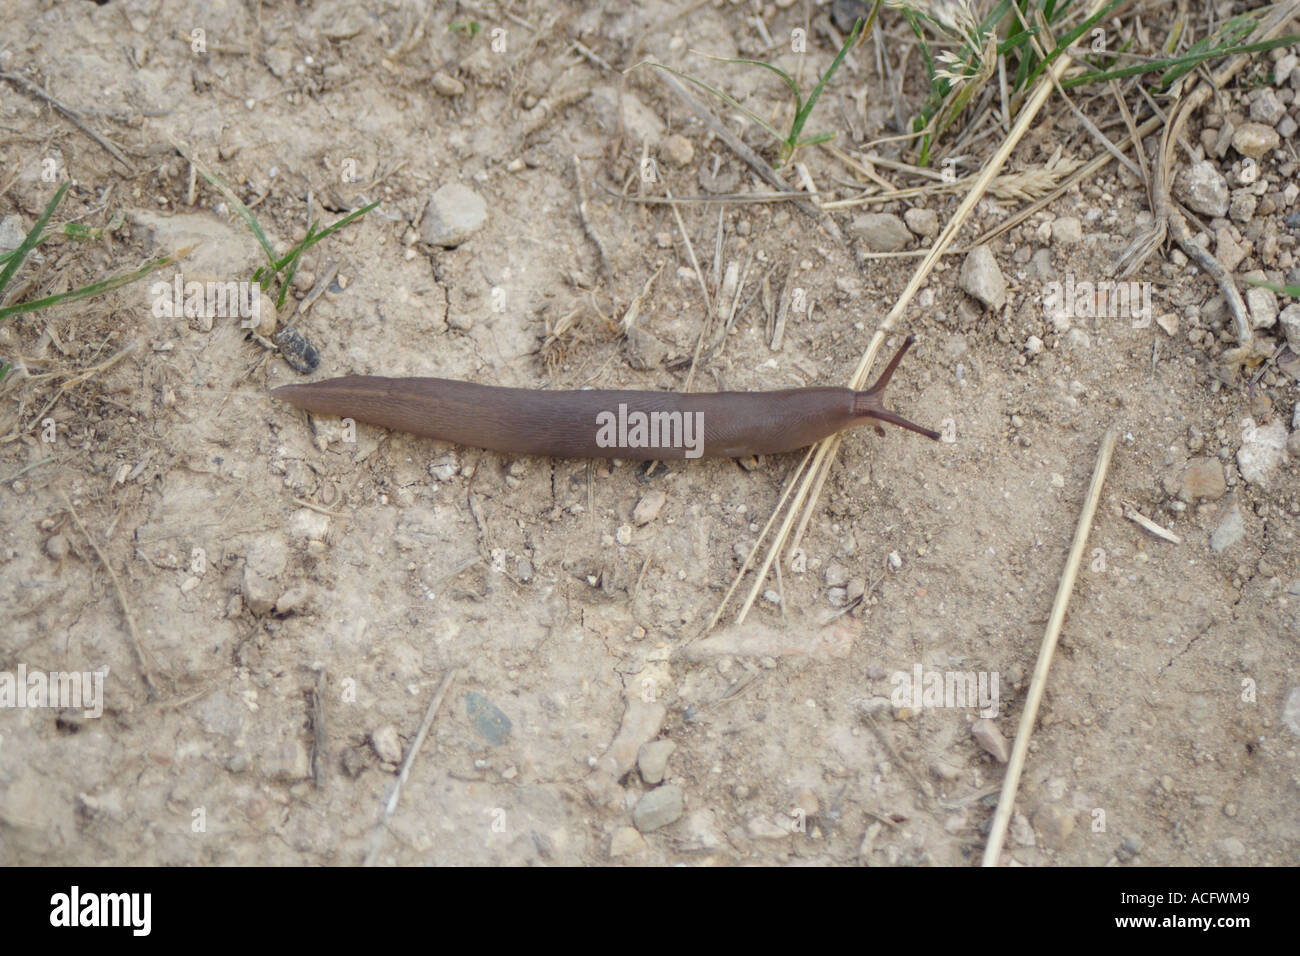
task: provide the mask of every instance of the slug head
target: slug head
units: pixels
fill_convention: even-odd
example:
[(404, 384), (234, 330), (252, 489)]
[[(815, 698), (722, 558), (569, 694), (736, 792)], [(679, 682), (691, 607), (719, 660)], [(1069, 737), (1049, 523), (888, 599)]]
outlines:
[[(915, 336), (908, 336), (874, 384), (868, 390), (855, 392), (854, 412), (858, 417), (874, 419), (880, 422), (886, 422), (922, 434), (934, 440), (940, 439), (940, 433), (923, 427), (904, 418), (885, 408), (883, 404), (883, 393), (903, 356), (915, 341)], [(884, 434), (877, 424), (877, 431)]]

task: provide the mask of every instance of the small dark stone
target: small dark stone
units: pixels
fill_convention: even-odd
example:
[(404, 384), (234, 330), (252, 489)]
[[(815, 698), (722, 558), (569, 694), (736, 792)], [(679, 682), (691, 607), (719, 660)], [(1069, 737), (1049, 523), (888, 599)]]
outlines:
[(360, 776), (369, 761), (363, 747), (349, 747), (343, 751), (341, 759), (342, 768), (347, 776), (354, 779)]
[(477, 692), (468, 692), (465, 699), (466, 712), (476, 733), (494, 747), (503, 745), (508, 739), (513, 724), (506, 714), (485, 697)]
[(316, 370), (320, 363), (320, 355), (315, 346), (294, 326), (287, 326), (275, 334), (274, 341), (288, 364), (301, 374), (307, 374)]
[(1141, 847), (1141, 841), (1139, 837), (1133, 836), (1128, 836), (1123, 839), (1120, 846), (1115, 853), (1116, 858), (1121, 862), (1128, 862), (1134, 858), (1139, 854)]

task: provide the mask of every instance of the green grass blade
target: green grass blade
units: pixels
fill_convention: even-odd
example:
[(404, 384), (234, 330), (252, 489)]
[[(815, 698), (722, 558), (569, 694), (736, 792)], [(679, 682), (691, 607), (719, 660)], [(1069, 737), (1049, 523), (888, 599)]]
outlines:
[[(827, 83), (842, 64), (849, 50), (853, 46), (863, 27), (863, 20), (857, 20), (849, 36), (828, 68), (811, 92), (806, 103), (796, 116), (790, 138), (795, 139), (799, 136), (806, 121)], [(873, 17), (880, 4), (881, 0), (876, 0), (872, 12)]]
[(836, 132), (828, 132), (826, 133), (818, 134), (799, 140), (795, 145), (800, 148), (826, 142), (833, 140), (836, 136)]
[(377, 200), (354, 211), (317, 233), (313, 236), (309, 234), (302, 242), (288, 253), (280, 260), (273, 262), (273, 266), (277, 272), (282, 270), (303, 252), (351, 223), (380, 205), (380, 201)]
[(1247, 278), (1246, 281), (1252, 285), (1266, 288), (1280, 295), (1285, 295), (1296, 299), (1300, 299), (1300, 285), (1279, 285), (1264, 280), (1252, 278)]
[(16, 250), (0, 274), (0, 294), (5, 289), (15, 273), (27, 256), (39, 243), (45, 228), (69, 187), (69, 183), (66, 181), (61, 184), (45, 208), (42, 214)]
[(1113, 79), (1121, 79), (1131, 76), (1167, 68), (1176, 65), (1190, 64), (1180, 75), (1206, 61), (1233, 55), (1265, 51), (1281, 46), (1288, 46), (1300, 42), (1300, 35), (1292, 35), (1271, 40), (1207, 51), (1194, 56), (1188, 55), (1152, 63), (1138, 64), (1128, 67), (1101, 72), (1092, 72), (1062, 81), (1062, 88), (1069, 89), (1088, 83), (1104, 82)]
[[(294, 252), (292, 262), (288, 266), (277, 301), (277, 309), (282, 308), (297, 270), (302, 261), (301, 253), (305, 246), (299, 246)], [(315, 233), (316, 225), (314, 220), (309, 226), (304, 242), (311, 240)]]
[(719, 57), (694, 51), (707, 58), (729, 63), (744, 64), (761, 67), (770, 71), (780, 76), (796, 100), (800, 100), (800, 94), (796, 81), (786, 72), (773, 64), (748, 58), (732, 57)]
[[(1205, 39), (1192, 46), (1185, 55), (1205, 54), (1206, 59), (1223, 55), (1220, 51), (1243, 43), (1256, 28), (1257, 22), (1250, 18), (1235, 18), (1223, 27), (1214, 37)], [(1178, 66), (1168, 70), (1161, 78), (1160, 87), (1166, 89), (1177, 79), (1196, 68), (1198, 64), (1194, 64)], [(1236, 21), (1247, 21), (1243, 24)]]
[(274, 263), (276, 256), (273, 248), (261, 225), (251, 211), (236, 195), (223, 178), (197, 161), (191, 158), (196, 170), (221, 194), (243, 220), (263, 248), (269, 261)]
[(1057, 45), (1035, 68), (1020, 88), (1028, 88), (1038, 77), (1055, 59), (1066, 51), (1076, 40), (1127, 0), (1112, 0), (1107, 4), (1057, 40)]
[(996, 27), (1011, 9), (1011, 0), (1001, 0), (978, 25), (981, 34), (986, 34), (996, 28)]
[(29, 302), (16, 304), (0, 308), (0, 323), (11, 316), (36, 311), (43, 308), (84, 299), (103, 294), (136, 281), (161, 268), (184, 257), (192, 247), (188, 247), (180, 252), (155, 258), (134, 271), (96, 282), (80, 288)]

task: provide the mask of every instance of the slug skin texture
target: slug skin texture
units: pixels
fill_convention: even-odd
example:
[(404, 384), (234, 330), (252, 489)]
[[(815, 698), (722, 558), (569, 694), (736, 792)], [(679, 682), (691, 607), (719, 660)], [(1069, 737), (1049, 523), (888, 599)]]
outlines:
[(454, 443), (508, 453), (569, 458), (617, 458), (627, 460), (664, 460), (777, 454), (803, 448), (851, 426), (872, 421), (889, 422), (936, 439), (940, 436), (885, 409), (880, 396), (912, 340), (910, 336), (872, 387), (860, 393), (847, 388), (819, 387), (757, 392), (681, 393), (628, 390), (539, 390), (492, 386), (448, 379), (351, 376), (272, 389), (271, 396), (311, 412), (345, 418)]

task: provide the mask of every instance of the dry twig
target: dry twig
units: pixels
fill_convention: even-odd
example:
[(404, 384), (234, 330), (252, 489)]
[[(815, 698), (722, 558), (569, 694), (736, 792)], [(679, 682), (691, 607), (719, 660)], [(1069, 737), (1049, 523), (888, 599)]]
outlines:
[(1076, 527), (1074, 538), (1060, 581), (1024, 706), (1001, 790), (998, 807), (993, 819), (982, 863), (985, 867), (996, 865), (1012, 814), (1016, 794), (1036, 716), (1045, 688), (1046, 680), (1075, 581), (1118, 434), (1118, 428), (1112, 427), (1102, 439), (1091, 480)]

